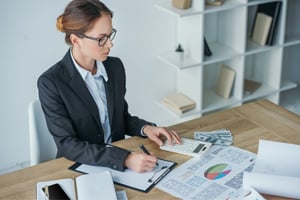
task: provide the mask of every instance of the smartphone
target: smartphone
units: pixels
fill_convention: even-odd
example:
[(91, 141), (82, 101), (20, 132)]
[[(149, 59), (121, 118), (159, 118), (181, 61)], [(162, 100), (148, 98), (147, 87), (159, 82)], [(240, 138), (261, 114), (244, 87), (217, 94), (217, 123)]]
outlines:
[(70, 198), (63, 189), (58, 183), (55, 184), (43, 187), (42, 189), (44, 193), (48, 199), (49, 200), (71, 200)]

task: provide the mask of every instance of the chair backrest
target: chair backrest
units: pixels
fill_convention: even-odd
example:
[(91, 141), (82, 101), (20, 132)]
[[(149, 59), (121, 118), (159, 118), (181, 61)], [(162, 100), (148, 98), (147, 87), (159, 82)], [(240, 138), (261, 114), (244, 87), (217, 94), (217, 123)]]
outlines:
[(47, 127), (45, 117), (40, 104), (39, 100), (35, 100), (31, 102), (30, 103), (28, 108), (29, 120), (29, 127), (30, 149), (30, 162), (31, 166), (43, 162), (56, 158), (57, 148), (55, 144), (54, 140)]

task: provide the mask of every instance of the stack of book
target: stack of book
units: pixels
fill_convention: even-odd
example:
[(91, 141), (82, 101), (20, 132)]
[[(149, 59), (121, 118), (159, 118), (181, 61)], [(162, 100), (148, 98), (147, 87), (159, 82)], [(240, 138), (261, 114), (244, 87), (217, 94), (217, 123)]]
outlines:
[(182, 114), (196, 107), (196, 102), (187, 96), (181, 93), (173, 93), (163, 98), (163, 101), (162, 101), (164, 105), (176, 113), (181, 115)]
[(280, 12), (281, 2), (282, 1), (274, 1), (276, 2), (272, 2), (258, 5), (256, 12), (254, 24), (252, 30), (251, 37), (252, 41), (262, 46), (268, 45), (272, 45), (274, 41), (275, 34)]

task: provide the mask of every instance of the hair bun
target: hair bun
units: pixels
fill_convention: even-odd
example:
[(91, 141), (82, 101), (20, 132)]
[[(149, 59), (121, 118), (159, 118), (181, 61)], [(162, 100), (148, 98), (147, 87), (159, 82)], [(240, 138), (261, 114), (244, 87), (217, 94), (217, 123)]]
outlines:
[(57, 30), (58, 30), (62, 32), (64, 32), (64, 27), (62, 22), (63, 16), (61, 15), (58, 17), (57, 18), (56, 26)]

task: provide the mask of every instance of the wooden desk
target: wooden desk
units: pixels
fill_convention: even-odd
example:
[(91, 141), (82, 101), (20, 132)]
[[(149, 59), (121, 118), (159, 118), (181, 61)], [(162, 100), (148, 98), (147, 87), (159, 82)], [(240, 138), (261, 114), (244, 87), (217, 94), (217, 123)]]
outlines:
[[(261, 100), (253, 103), (246, 104), (242, 106), (208, 115), (191, 121), (169, 127), (169, 128), (178, 132), (184, 137), (192, 138), (194, 131), (214, 130), (224, 128), (231, 130), (234, 137), (234, 145), (240, 148), (248, 150), (257, 153), (258, 143), (259, 139), (269, 140), (300, 144), (300, 116), (299, 116), (265, 100)], [(36, 199), (36, 183), (39, 181), (46, 181), (64, 178), (70, 178), (74, 175), (77, 176), (80, 174), (67, 169), (70, 166), (75, 163), (64, 158), (60, 158), (31, 167), (0, 176), (0, 199)], [(189, 159), (189, 157), (160, 150), (157, 145), (147, 139), (136, 137), (116, 142), (115, 145), (129, 149), (139, 151), (138, 144), (143, 142), (156, 156), (177, 162), (179, 165)], [(129, 200), (138, 200), (142, 199), (146, 200), (161, 199), (167, 200), (176, 199), (168, 194), (154, 188), (148, 193), (144, 193), (118, 186), (116, 186), (117, 191), (125, 189)], [(287, 199), (268, 195), (263, 195), (268, 199)]]

